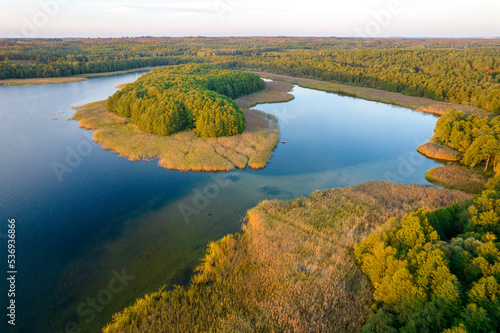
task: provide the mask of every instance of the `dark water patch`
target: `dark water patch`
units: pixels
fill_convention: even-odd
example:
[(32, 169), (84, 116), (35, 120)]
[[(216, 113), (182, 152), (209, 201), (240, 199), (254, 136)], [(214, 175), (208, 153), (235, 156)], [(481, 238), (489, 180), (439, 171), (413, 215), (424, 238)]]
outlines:
[(256, 189), (261, 193), (269, 195), (276, 196), (283, 194), (284, 191), (280, 189), (273, 186), (263, 186)]

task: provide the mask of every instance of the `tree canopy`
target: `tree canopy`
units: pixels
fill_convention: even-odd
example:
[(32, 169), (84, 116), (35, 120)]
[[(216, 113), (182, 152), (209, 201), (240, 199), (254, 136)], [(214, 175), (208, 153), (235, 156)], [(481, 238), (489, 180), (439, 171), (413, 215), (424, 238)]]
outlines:
[(170, 135), (180, 131), (193, 129), (201, 137), (213, 137), (230, 136), (242, 133), (245, 128), (245, 116), (232, 99), (264, 89), (265, 85), (264, 81), (254, 74), (223, 69), (215, 65), (203, 64), (188, 64), (158, 69), (145, 75), (108, 98), (107, 105), (109, 111), (131, 119), (142, 131), (159, 135)]
[(453, 205), (447, 208), (431, 212), (423, 209), (405, 216), (399, 225), (387, 232), (375, 233), (364, 239), (356, 246), (355, 255), (364, 273), (368, 275), (374, 286), (374, 309), (362, 332), (494, 332), (500, 330), (500, 253), (498, 239), (500, 235), (500, 193), (491, 189), (484, 192), (472, 202)]
[(485, 162), (485, 171), (491, 164), (496, 170), (497, 162), (497, 156), (500, 155), (500, 117), (495, 117), (489, 120), (487, 117), (473, 116), (467, 116), (461, 111), (450, 110), (442, 116), (441, 116), (436, 125), (435, 134), (435, 139), (440, 142), (465, 154), (461, 162), (466, 165), (472, 167)]
[(357, 85), (449, 102), (470, 105), (500, 113), (500, 49), (498, 40), (371, 39), (324, 38), (150, 38), (73, 39), (38, 39), (28, 40), (8, 39), (0, 41), (0, 79), (64, 76), (124, 70), (149, 66), (172, 65), (190, 63), (215, 63), (231, 69), (250, 69)]

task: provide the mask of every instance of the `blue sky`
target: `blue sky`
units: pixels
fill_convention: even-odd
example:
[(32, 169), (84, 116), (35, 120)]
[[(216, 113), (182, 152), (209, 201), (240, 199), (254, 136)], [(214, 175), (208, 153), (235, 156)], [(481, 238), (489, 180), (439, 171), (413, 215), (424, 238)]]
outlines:
[(110, 37), (133, 36), (274, 36), (278, 35), (297, 36), (322, 36), (405, 37), (469, 37), (500, 36), (500, 0), (352, 0), (348, 1), (298, 0), (279, 1), (275, 0), (208, 0), (136, 1), (36, 0), (0, 0), (0, 37)]

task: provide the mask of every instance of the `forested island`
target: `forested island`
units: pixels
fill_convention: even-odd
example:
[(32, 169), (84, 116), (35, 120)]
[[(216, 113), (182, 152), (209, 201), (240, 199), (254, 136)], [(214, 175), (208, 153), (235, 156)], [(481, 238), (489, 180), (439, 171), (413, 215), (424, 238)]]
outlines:
[[(247, 212), (241, 232), (209, 244), (206, 255), (192, 276), (190, 284), (148, 294), (114, 316), (103, 332), (426, 332), (494, 332), (500, 330), (500, 156), (500, 42), (496, 40), (470, 40), (293, 38), (148, 38), (0, 41), (0, 76), (5, 84), (18, 84), (14, 79), (65, 77), (69, 79), (152, 66), (174, 66), (155, 70), (103, 101), (82, 106), (75, 115), (81, 126), (95, 131), (94, 138), (100, 145), (132, 160), (159, 158), (159, 165), (170, 169), (201, 171), (226, 171), (245, 167), (264, 168), (279, 138), (276, 119), (248, 109), (257, 103), (289, 100), (291, 84), (399, 105), (441, 116), (430, 142), (417, 148), (420, 153), (448, 164), (428, 171), (427, 178), (450, 189), (372, 181), (352, 187), (313, 192), (310, 197), (286, 201), (265, 201)], [(265, 87), (257, 75), (282, 81), (267, 82)]]
[(93, 139), (106, 149), (110, 149), (131, 160), (159, 158), (159, 165), (166, 168), (184, 171), (228, 171), (237, 168), (242, 169), (248, 166), (254, 169), (264, 168), (270, 158), (279, 138), (279, 131), (275, 117), (248, 108), (258, 103), (285, 101), (294, 97), (286, 93), (292, 88), (289, 84), (269, 83), (267, 87), (264, 81), (254, 74), (223, 69), (215, 65), (205, 64), (188, 64), (157, 69), (144, 75), (135, 82), (125, 86), (105, 101), (88, 104), (78, 108), (73, 118), (80, 121), (80, 126), (95, 131)]
[(232, 100), (264, 89), (265, 83), (256, 75), (248, 73), (225, 70), (214, 65), (193, 65), (176, 66), (155, 70), (151, 73), (144, 75), (136, 81), (108, 98), (107, 103), (108, 111), (129, 119), (139, 127), (143, 132), (167, 136), (181, 131), (192, 130), (200, 137), (213, 137), (230, 136), (243, 133), (245, 126), (245, 118), (243, 113)]

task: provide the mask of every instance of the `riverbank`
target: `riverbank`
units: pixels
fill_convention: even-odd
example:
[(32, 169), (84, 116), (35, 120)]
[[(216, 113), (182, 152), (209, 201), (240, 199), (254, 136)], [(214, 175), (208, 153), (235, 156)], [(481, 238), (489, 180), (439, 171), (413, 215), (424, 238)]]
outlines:
[(98, 73), (93, 73), (62, 77), (37, 78), (17, 79), (10, 79), (0, 80), (0, 85), (11, 86), (34, 85), (38, 85), (59, 84), (79, 82), (88, 80), (90, 78), (98, 77), (102, 77), (125, 74), (144, 71), (149, 71), (156, 68), (166, 67), (164, 66), (157, 66), (155, 67), (145, 67), (127, 70), (110, 72)]
[(472, 106), (435, 101), (427, 98), (407, 96), (402, 94), (370, 88), (334, 83), (307, 78), (300, 78), (263, 72), (249, 71), (268, 79), (289, 82), (307, 88), (329, 92), (355, 97), (367, 100), (405, 107), (418, 111), (437, 115), (439, 116), (445, 113), (450, 108), (463, 111), (464, 113), (477, 116), (492, 116), (491, 112)]
[(73, 77), (64, 77), (42, 78), (16, 79), (12, 79), (0, 80), (0, 85), (11, 86), (35, 85), (42, 85), (59, 84), (79, 82), (88, 80), (89, 78), (72, 76)]
[(266, 82), (266, 90), (236, 99), (235, 101), (245, 114), (246, 120), (246, 129), (244, 133), (231, 137), (209, 138), (200, 138), (192, 132), (182, 132), (166, 137), (143, 133), (129, 120), (107, 112), (106, 101), (95, 102), (78, 107), (73, 119), (78, 120), (80, 127), (95, 131), (93, 139), (105, 149), (111, 150), (132, 161), (143, 160), (159, 159), (158, 165), (167, 169), (183, 171), (230, 171), (236, 169), (243, 169), (247, 166), (252, 169), (260, 169), (266, 166), (279, 140), (279, 128), (275, 117), (249, 108), (257, 104), (289, 101), (294, 97), (288, 93), (293, 87), (291, 83), (277, 82)]
[(298, 332), (315, 331), (356, 332), (361, 328), (369, 313), (372, 302), (372, 286), (356, 264), (352, 251), (354, 244), (384, 225), (388, 218), (401, 219), (405, 213), (424, 207), (433, 210), (470, 198), (462, 192), (411, 185), (397, 185), (387, 182), (370, 182), (352, 187), (313, 192), (310, 197), (286, 201), (265, 201), (248, 211), (242, 235), (231, 235), (209, 245), (207, 253), (189, 287), (157, 292), (146, 296), (116, 315), (113, 322), (104, 329), (106, 333), (127, 331), (150, 332), (156, 327), (166, 327), (175, 332), (213, 331), (222, 332), (283, 331)]

